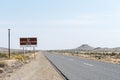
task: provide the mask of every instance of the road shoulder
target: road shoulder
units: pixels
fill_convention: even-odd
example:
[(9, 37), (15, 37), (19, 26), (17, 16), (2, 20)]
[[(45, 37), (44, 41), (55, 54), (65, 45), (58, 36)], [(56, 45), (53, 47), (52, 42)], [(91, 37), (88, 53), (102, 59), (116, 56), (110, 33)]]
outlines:
[(4, 80), (64, 80), (62, 78), (56, 71), (50, 63), (45, 57), (43, 53), (39, 53), (36, 55), (36, 59), (25, 65), (18, 70), (17, 69), (14, 73), (10, 74), (10, 77), (6, 77), (6, 79)]

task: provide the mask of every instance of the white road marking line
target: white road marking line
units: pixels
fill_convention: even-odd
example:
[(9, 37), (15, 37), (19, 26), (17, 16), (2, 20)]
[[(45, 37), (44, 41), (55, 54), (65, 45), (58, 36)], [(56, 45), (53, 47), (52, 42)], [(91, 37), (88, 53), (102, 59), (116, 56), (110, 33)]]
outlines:
[(94, 66), (94, 65), (87, 63), (83, 63), (86, 65), (90, 66)]

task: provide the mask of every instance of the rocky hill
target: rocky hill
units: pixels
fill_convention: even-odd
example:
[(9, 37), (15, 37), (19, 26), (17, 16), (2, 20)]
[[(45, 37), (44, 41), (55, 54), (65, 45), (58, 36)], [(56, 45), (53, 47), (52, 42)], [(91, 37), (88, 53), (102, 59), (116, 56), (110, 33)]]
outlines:
[(97, 47), (93, 47), (87, 44), (85, 44), (81, 45), (81, 46), (74, 49), (70, 49), (73, 51), (82, 51), (87, 52), (85, 51), (89, 52), (87, 51), (92, 52), (120, 52), (120, 47), (111, 48), (107, 48)]
[(77, 50), (84, 51), (93, 50), (95, 48), (93, 47), (92, 47), (87, 44), (84, 44), (79, 47), (75, 49)]

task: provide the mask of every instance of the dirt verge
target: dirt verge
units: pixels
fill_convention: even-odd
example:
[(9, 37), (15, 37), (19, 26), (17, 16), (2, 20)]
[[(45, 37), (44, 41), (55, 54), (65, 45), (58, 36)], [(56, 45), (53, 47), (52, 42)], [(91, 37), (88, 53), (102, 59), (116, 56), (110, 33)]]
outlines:
[(5, 80), (63, 80), (61, 76), (60, 76), (49, 62), (45, 57), (43, 53), (39, 53), (36, 55), (36, 59), (35, 59), (29, 63), (24, 65), (24, 66), (14, 72), (9, 75), (11, 76), (5, 77)]

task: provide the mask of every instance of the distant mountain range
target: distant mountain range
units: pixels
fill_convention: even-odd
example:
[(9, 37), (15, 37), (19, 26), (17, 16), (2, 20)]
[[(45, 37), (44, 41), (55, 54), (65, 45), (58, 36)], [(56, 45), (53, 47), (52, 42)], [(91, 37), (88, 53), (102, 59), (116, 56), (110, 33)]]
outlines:
[(8, 51), (8, 49), (6, 48), (0, 47), (0, 51)]
[[(7, 52), (8, 50), (8, 48), (6, 48), (0, 47), (0, 52), (2, 53), (3, 52)], [(11, 52), (21, 52), (23, 50), (17, 49), (11, 49)]]
[(112, 48), (104, 48), (98, 47), (94, 48), (96, 47), (91, 47), (91, 46), (87, 44), (85, 44), (81, 45), (81, 46), (74, 49), (72, 50), (79, 51), (83, 51), (96, 52), (120, 52), (120, 47)]

